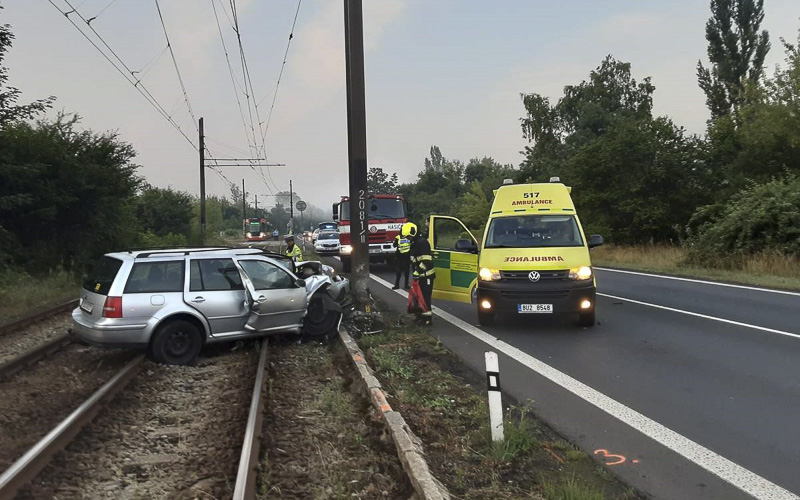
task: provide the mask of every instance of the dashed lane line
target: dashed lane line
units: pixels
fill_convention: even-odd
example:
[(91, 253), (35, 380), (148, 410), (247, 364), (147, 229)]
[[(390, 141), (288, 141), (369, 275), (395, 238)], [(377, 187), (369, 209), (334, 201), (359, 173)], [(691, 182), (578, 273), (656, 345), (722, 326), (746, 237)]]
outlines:
[[(766, 479), (630, 408), (532, 356), (525, 352), (434, 306), (435, 314), (479, 340), (513, 359), (617, 419), (753, 497), (766, 500), (800, 500), (799, 496)], [(391, 290), (392, 284), (375, 275), (370, 275), (375, 282)], [(394, 291), (407, 298), (407, 292), (400, 290)]]

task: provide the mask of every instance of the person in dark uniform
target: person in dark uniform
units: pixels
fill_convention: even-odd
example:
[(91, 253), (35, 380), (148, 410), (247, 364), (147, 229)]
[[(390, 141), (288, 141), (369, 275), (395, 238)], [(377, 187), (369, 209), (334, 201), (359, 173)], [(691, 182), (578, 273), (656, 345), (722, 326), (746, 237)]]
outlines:
[(424, 324), (428, 325), (432, 324), (432, 294), (435, 275), (435, 271), (430, 244), (425, 236), (418, 233), (416, 224), (411, 223), (406, 223), (403, 227), (403, 232), (412, 239), (410, 254), (410, 259), (412, 266), (414, 279), (418, 280), (421, 291), (427, 306), (427, 311), (421, 314), (418, 319)]
[(409, 280), (410, 254), (412, 239), (409, 235), (404, 235), (401, 228), (401, 233), (396, 236), (393, 242), (393, 245), (396, 250), (395, 254), (396, 276), (395, 283), (392, 289), (399, 289), (401, 274), (404, 274), (405, 282), (405, 289), (409, 289)]

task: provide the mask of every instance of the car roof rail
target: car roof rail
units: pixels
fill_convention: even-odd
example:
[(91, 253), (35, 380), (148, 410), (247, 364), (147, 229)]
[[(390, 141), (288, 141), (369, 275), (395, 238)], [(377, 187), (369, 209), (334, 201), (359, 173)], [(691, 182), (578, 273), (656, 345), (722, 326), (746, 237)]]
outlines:
[(225, 246), (209, 246), (199, 247), (195, 246), (193, 247), (186, 247), (186, 250), (181, 250), (181, 247), (174, 247), (171, 249), (159, 249), (154, 251), (141, 253), (135, 256), (135, 258), (147, 258), (156, 255), (181, 254), (185, 256), (196, 253), (226, 250), (235, 250), (235, 247)]

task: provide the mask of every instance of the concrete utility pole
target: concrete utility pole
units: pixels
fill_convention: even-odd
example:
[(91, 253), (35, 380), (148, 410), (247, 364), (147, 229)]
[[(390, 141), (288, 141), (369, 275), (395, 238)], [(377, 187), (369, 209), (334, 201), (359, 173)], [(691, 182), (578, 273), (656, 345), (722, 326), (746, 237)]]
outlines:
[(256, 218), (260, 218), (258, 212), (258, 200), (257, 196), (258, 196), (256, 193), (255, 198), (255, 214), (254, 214)]
[(294, 230), (293, 223), (293, 192), (292, 181), (290, 178), (290, 205), (289, 203), (290, 209), (290, 219), (289, 223), (291, 228), (289, 232), (289, 234), (293, 234), (293, 228)]
[(350, 236), (352, 248), (351, 260), (352, 266), (351, 281), (356, 301), (365, 304), (368, 299), (367, 287), (369, 275), (368, 219), (366, 207), (367, 197), (367, 158), (363, 31), (362, 0), (344, 0), (344, 20), (345, 34), (347, 109), (349, 167)]
[(243, 221), (247, 219), (246, 214), (246, 197), (245, 184), (245, 180), (243, 177), (242, 182), (242, 213)]
[(198, 125), (199, 129), (199, 147), (200, 169), (200, 219), (201, 239), (201, 243), (205, 243), (206, 218), (205, 195), (205, 162), (204, 127), (204, 118), (200, 116)]

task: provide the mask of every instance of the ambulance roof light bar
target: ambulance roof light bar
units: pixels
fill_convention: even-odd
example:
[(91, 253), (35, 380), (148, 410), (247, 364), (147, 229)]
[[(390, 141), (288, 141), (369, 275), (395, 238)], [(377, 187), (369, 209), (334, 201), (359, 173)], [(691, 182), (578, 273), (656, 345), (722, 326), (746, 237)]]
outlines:
[(550, 176), (549, 182), (552, 183), (557, 183), (561, 182), (559, 177), (555, 176), (551, 177)]
[(504, 179), (502, 185), (512, 185), (513, 183), (513, 179), (507, 178), (508, 179)]

